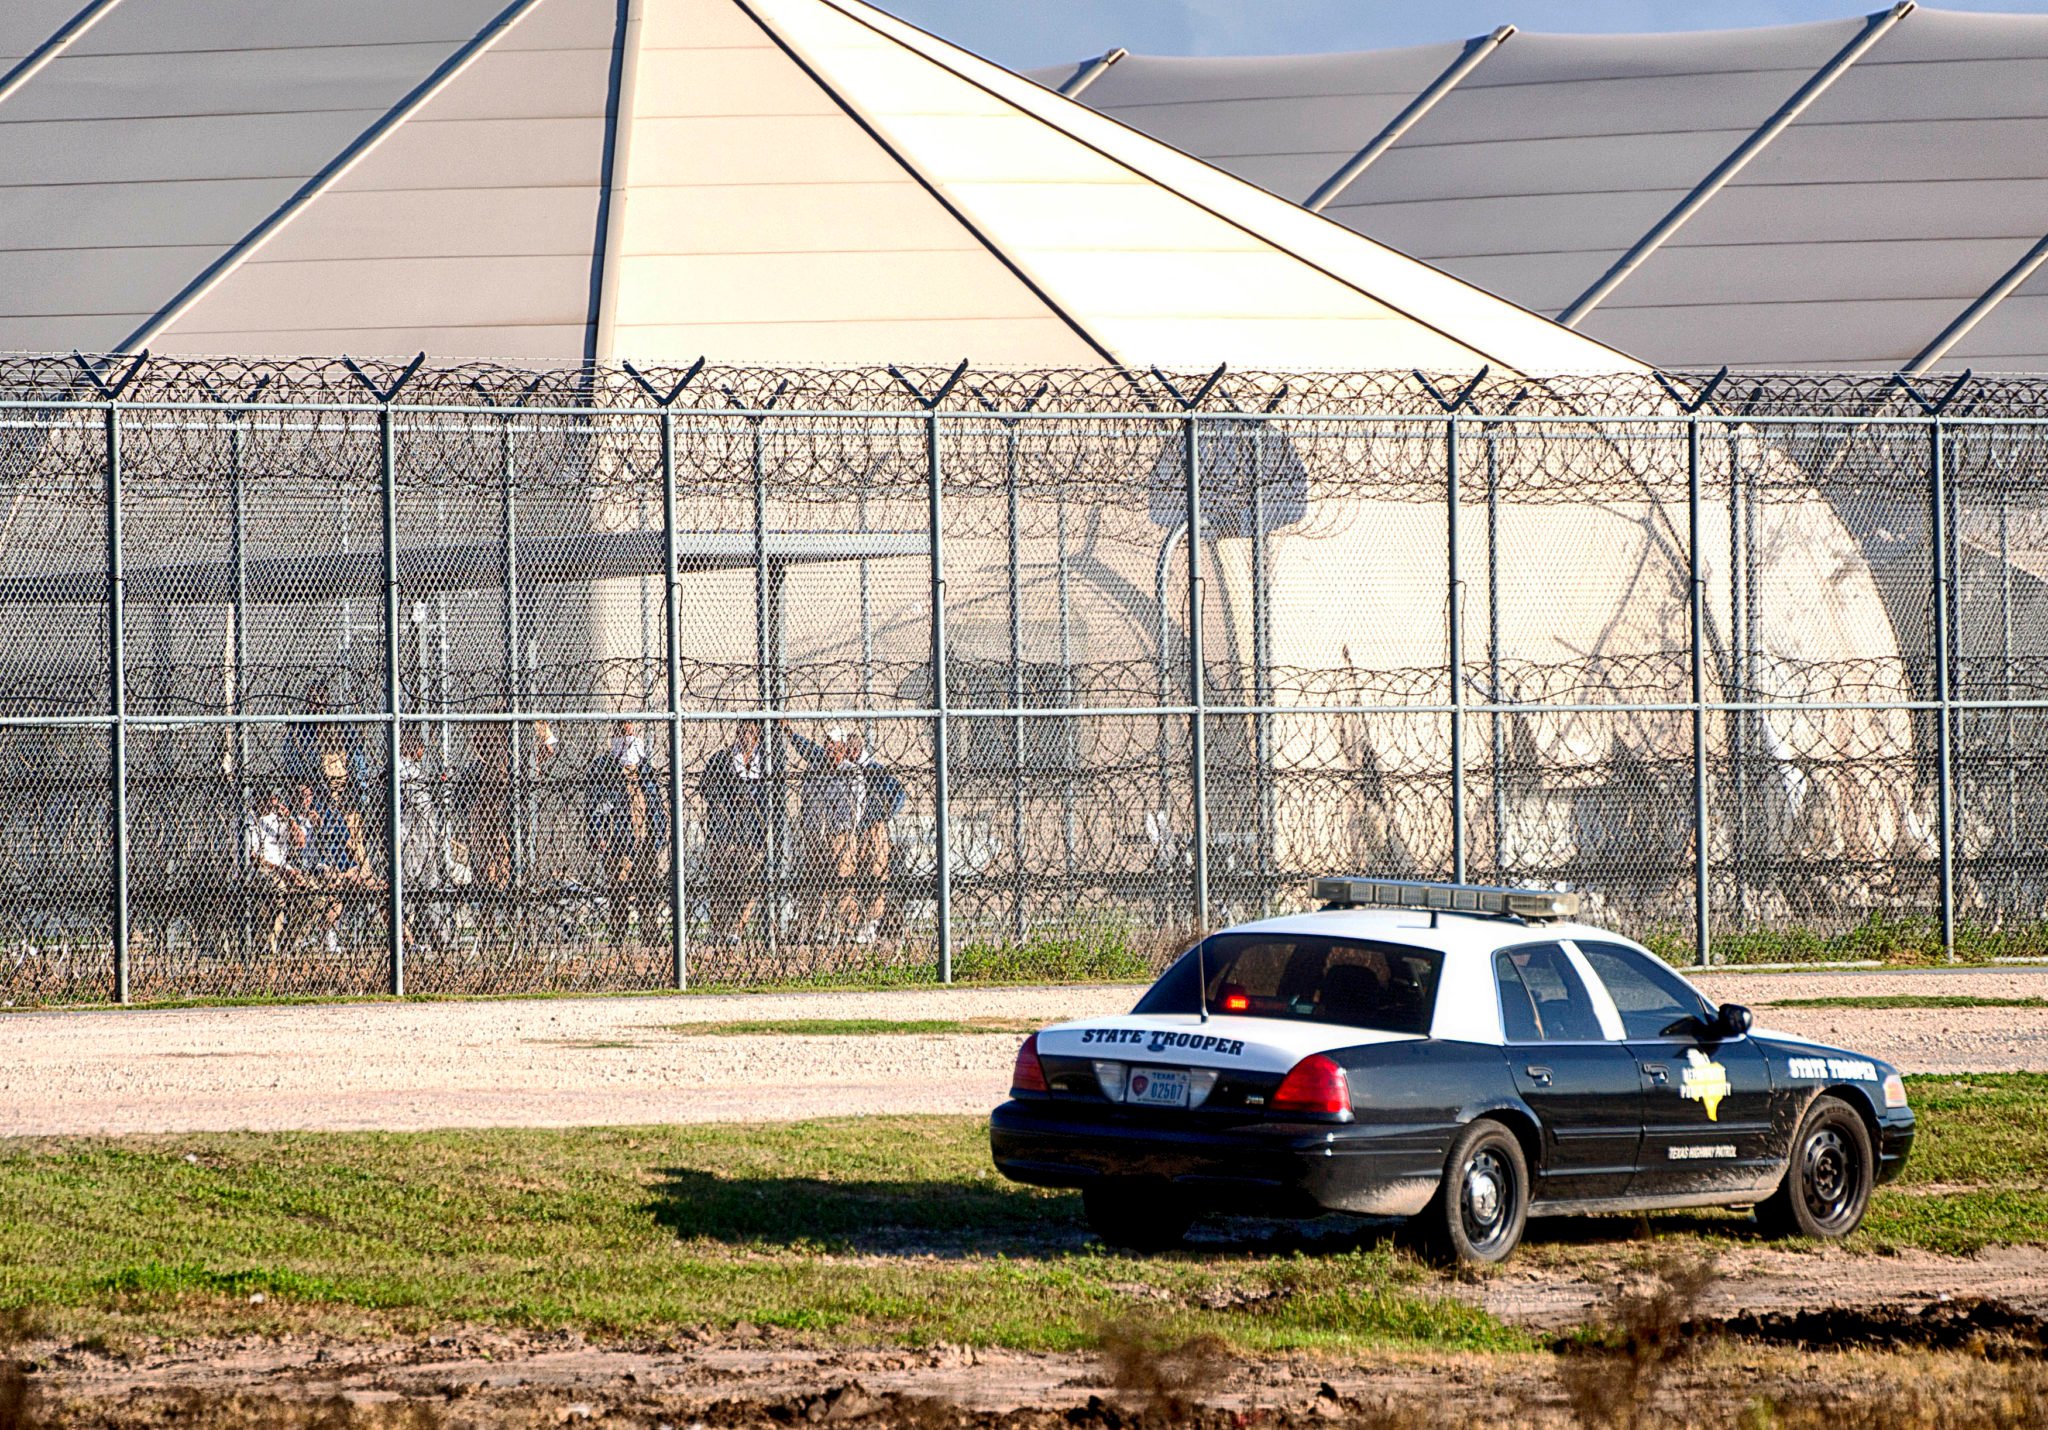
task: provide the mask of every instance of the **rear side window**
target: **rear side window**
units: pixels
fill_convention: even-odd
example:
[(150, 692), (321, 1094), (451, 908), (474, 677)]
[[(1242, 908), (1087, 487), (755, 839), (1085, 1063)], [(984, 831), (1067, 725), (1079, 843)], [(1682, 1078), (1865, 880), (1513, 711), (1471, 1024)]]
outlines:
[(1599, 1041), (1605, 1039), (1589, 993), (1559, 944), (1544, 944), (1499, 951), (1494, 958), (1505, 1037), (1511, 1042), (1561, 1041)]
[(1672, 971), (1638, 951), (1623, 945), (1579, 940), (1578, 947), (1612, 997), (1620, 1013), (1627, 1036), (1632, 1039), (1695, 1035), (1713, 1020), (1713, 1012), (1704, 999)]
[(1210, 1013), (1335, 1024), (1375, 1031), (1428, 1035), (1432, 1021), (1442, 960), (1439, 951), (1371, 941), (1299, 935), (1219, 934), (1206, 941), (1199, 961), (1193, 951), (1183, 956), (1144, 996), (1133, 1011), (1140, 1013), (1194, 1013), (1200, 1009), (1198, 962), (1206, 968)]

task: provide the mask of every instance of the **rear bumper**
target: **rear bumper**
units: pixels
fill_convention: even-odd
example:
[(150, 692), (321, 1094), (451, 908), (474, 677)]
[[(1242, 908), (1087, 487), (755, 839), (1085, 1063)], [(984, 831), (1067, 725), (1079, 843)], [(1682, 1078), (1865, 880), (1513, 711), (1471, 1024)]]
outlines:
[(1046, 1187), (1083, 1188), (1108, 1178), (1169, 1183), (1200, 1211), (1307, 1217), (1331, 1210), (1370, 1215), (1414, 1215), (1427, 1205), (1441, 1177), (1445, 1146), (1411, 1129), (1289, 1123), (1254, 1123), (1225, 1128), (1184, 1127), (1122, 1116), (1089, 1116), (1054, 1103), (1011, 1101), (991, 1114), (991, 1152), (996, 1169), (1012, 1180)]

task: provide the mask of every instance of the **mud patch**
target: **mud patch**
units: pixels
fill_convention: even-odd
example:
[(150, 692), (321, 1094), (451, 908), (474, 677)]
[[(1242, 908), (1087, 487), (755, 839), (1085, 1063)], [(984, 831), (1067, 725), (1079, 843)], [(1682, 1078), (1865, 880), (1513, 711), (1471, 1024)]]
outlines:
[(1751, 1342), (1818, 1350), (1957, 1350), (1993, 1359), (2035, 1359), (2048, 1350), (2048, 1316), (1995, 1299), (1933, 1302), (1919, 1309), (1899, 1305), (1841, 1306), (1746, 1315), (1694, 1323), (1691, 1332), (1717, 1332)]

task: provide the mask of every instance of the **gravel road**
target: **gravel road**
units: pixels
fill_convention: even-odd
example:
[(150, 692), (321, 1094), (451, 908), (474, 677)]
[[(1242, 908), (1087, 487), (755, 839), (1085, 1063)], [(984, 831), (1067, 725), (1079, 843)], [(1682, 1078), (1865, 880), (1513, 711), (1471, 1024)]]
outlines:
[[(687, 1036), (678, 1025), (746, 1019), (856, 1018), (1049, 1021), (1128, 1008), (1138, 990), (1122, 987), (924, 989), (868, 993), (806, 993), (15, 1013), (0, 1014), (0, 1136), (231, 1130), (412, 1129), (465, 1126), (557, 1126), (787, 1120), (857, 1113), (983, 1113), (1003, 1096), (1016, 1035)], [(1914, 1071), (2048, 1070), (2048, 1009), (1837, 1010), (1774, 1008), (1776, 1000), (1885, 994), (2048, 997), (2048, 969), (1716, 975), (1699, 980), (1710, 996), (1754, 1005), (1761, 1025), (1875, 1053)]]

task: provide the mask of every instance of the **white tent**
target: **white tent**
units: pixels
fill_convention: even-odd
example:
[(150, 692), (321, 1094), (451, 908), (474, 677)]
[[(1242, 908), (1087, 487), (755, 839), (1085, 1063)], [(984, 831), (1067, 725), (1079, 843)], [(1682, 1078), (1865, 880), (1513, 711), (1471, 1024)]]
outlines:
[(534, 360), (688, 357), (821, 364), (974, 360), (982, 365), (1506, 369), (1529, 373), (1634, 369), (1625, 356), (1321, 218), (854, 0), (460, 0), (428, 8), (381, 0), (337, 7), (320, 0), (104, 0), (39, 42), (2, 35), (22, 56), (0, 82), (0, 181), (12, 194), (0, 238), (0, 347), (210, 353), (427, 352)]
[[(1752, 29), (1630, 35), (1542, 34), (1507, 26), (1468, 41), (1362, 53), (1194, 57), (1136, 55), (1037, 72), (1107, 114), (1491, 290), (1667, 367), (2048, 370), (2048, 194), (2040, 157), (2048, 141), (2048, 14), (1976, 13), (1886, 2), (1817, 22)], [(1714, 6), (1684, 9), (1701, 24), (1725, 23)], [(1498, 20), (1525, 19), (1512, 0), (1495, 7)]]

